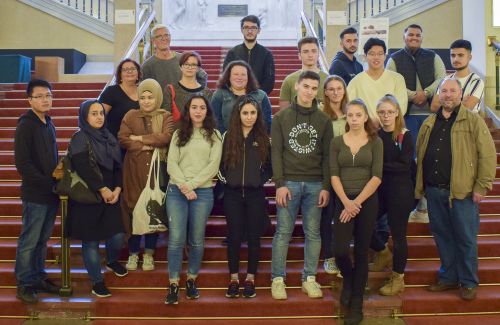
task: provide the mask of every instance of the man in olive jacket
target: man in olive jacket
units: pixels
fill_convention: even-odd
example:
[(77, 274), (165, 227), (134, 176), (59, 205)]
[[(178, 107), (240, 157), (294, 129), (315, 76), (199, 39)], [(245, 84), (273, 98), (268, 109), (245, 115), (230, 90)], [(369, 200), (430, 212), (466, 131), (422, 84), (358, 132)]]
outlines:
[(443, 80), (439, 88), (439, 98), (441, 106), (438, 111), (427, 118), (420, 129), (417, 140), (417, 181), (415, 191), (416, 197), (420, 198), (425, 194), (428, 204), (430, 227), (439, 252), (441, 264), (438, 274), (437, 282), (428, 287), (429, 291), (436, 292), (461, 288), (460, 297), (465, 300), (473, 300), (476, 296), (476, 290), (479, 282), (478, 275), (477, 236), (479, 228), (479, 217), (478, 204), (484, 197), (488, 189), (491, 190), (496, 168), (496, 149), (490, 133), (483, 119), (465, 108), (461, 102), (462, 88), (459, 81), (453, 77)]

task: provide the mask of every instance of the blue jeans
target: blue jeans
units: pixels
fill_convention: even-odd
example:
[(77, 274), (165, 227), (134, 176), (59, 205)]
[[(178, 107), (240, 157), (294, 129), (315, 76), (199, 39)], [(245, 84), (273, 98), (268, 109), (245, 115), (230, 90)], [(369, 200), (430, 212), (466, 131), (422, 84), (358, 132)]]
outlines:
[[(154, 233), (150, 234), (145, 234), (144, 236), (145, 240), (144, 251), (145, 253), (153, 255), (155, 251), (157, 244), (159, 233)], [(144, 235), (131, 235), (129, 239), (128, 240), (128, 246), (129, 254), (138, 254), (140, 250), (140, 243), (143, 236)]]
[(289, 242), (292, 235), (299, 207), (301, 208), (302, 216), (302, 225), (305, 236), (304, 255), (304, 268), (302, 274), (302, 281), (306, 280), (307, 276), (315, 276), (317, 272), (317, 267), (321, 246), (320, 230), (321, 210), (318, 206), (319, 194), (322, 189), (322, 182), (302, 182), (286, 181), (284, 186), (288, 188), (291, 194), (291, 200), (287, 201), (287, 208), (277, 207), (277, 225), (275, 234), (272, 243), (272, 280), (276, 277), (286, 277), (285, 271)]
[[(103, 276), (101, 270), (101, 260), (99, 252), (99, 241), (82, 241), (82, 252), (84, 264), (86, 268), (90, 278), (93, 285), (99, 282), (103, 282)], [(117, 233), (110, 238), (105, 241), (106, 255), (106, 259), (108, 265), (118, 260), (120, 250), (123, 244), (124, 233)]]
[(58, 205), (42, 204), (24, 201), (22, 203), (22, 219), (23, 227), (17, 243), (16, 260), (15, 271), (17, 286), (20, 287), (32, 286), (39, 282), (44, 281), (47, 277), (45, 270), (45, 264), (47, 249), (47, 243), (52, 233), (55, 221)]
[(189, 201), (175, 184), (169, 184), (167, 191), (166, 207), (169, 220), (169, 237), (167, 257), (168, 261), (169, 280), (174, 283), (179, 281), (182, 264), (184, 247), (186, 243), (186, 237), (188, 237), (188, 275), (194, 279), (198, 275), (202, 260), (204, 251), (205, 229), (207, 221), (213, 206), (213, 192), (212, 188), (200, 188), (194, 189), (198, 199)]
[(477, 236), (479, 229), (479, 212), (477, 204), (473, 202), (472, 197), (467, 197), (461, 200), (457, 199), (452, 199), (452, 207), (450, 208), (449, 198), (450, 192), (448, 190), (427, 186), (425, 190), (426, 192), (431, 232), (436, 243), (439, 252), (441, 263), (438, 276), (438, 280), (443, 283), (452, 284), (460, 283), (464, 287), (477, 287), (479, 282), (477, 273), (478, 269)]

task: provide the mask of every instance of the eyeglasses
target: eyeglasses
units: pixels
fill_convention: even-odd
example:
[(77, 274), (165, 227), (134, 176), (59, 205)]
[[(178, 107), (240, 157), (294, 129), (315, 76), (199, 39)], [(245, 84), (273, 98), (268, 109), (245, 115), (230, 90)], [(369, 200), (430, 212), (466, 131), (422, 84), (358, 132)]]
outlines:
[(243, 29), (242, 30), (246, 31), (250, 31), (254, 32), (258, 30), (260, 28), (256, 26), (245, 26), (241, 28)]
[(30, 96), (30, 98), (38, 100), (50, 100), (54, 97), (53, 96), (52, 94), (46, 94), (46, 95)]
[(121, 71), (124, 72), (136, 72), (137, 70), (137, 68), (135, 67), (131, 67), (127, 68), (122, 68)]
[(329, 92), (334, 92), (339, 93), (344, 91), (344, 89), (340, 87), (341, 88), (327, 88), (326, 91)]
[(182, 67), (186, 69), (197, 69), (199, 66), (196, 64), (183, 64)]
[(367, 56), (374, 57), (381, 57), (385, 56), (385, 52), (369, 52), (368, 51)]
[(172, 36), (169, 34), (164, 34), (155, 36), (154, 35), (154, 39), (158, 40), (159, 39), (168, 39)]
[(380, 116), (392, 116), (396, 114), (396, 111), (379, 111), (376, 113)]

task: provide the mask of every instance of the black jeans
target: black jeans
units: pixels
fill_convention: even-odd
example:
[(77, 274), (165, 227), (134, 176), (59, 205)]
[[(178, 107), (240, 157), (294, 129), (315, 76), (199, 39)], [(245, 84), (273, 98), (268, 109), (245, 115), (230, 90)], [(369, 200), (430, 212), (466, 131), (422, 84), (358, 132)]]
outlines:
[[(414, 206), (414, 187), (409, 177), (407, 180), (393, 181), (383, 181), (378, 190), (379, 202), (379, 217), (386, 213), (390, 229), (393, 243), (393, 271), (403, 275), (406, 266), (408, 253), (407, 238), (406, 239), (409, 214)], [(385, 247), (386, 240), (380, 237), (378, 233), (374, 231), (371, 241), (370, 247), (377, 252), (382, 251)]]
[(267, 205), (267, 201), (265, 198), (265, 192), (263, 187), (255, 189), (244, 188), (244, 191), (240, 189), (232, 189), (226, 186), (224, 196), (223, 206), (226, 217), (228, 235), (227, 236), (228, 241), (227, 250), (228, 261), (230, 274), (239, 273), (239, 268), (241, 244), (244, 235), (246, 235), (248, 240), (248, 260), (247, 273), (256, 274), (260, 255), (260, 237), (267, 227), (268, 220)]
[[(338, 220), (344, 207), (340, 199), (336, 198), (335, 203), (334, 231), (335, 245), (335, 253), (336, 263), (340, 270), (343, 277), (343, 286), (351, 289), (351, 298), (358, 298), (362, 297), (368, 276), (368, 251), (377, 216), (378, 206), (378, 202), (377, 193), (375, 193), (362, 203), (362, 209), (355, 217), (346, 223), (342, 223)], [(354, 244), (354, 266), (350, 257), (350, 243), (353, 235), (355, 239)], [(358, 195), (347, 195), (349, 199), (353, 199)]]

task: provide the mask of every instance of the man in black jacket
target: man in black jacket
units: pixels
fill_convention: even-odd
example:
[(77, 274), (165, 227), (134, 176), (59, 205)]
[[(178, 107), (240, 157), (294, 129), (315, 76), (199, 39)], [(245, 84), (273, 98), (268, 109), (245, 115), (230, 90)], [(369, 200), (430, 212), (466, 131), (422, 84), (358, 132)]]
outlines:
[(50, 117), (46, 115), (52, 107), (52, 99), (51, 86), (46, 80), (32, 80), (28, 85), (27, 90), (28, 100), (31, 108), (19, 118), (15, 136), (15, 161), (16, 167), (22, 179), (21, 191), (23, 228), (19, 237), (16, 258), (15, 272), (17, 285), (17, 298), (26, 303), (32, 304), (38, 301), (37, 292), (59, 293), (60, 288), (47, 279), (47, 274), (45, 270), (45, 263), (47, 247), (47, 242), (52, 234), (59, 202), (57, 195), (53, 193), (54, 180), (51, 174), (57, 165), (58, 157), (55, 129)]
[(330, 75), (337, 75), (343, 78), (346, 84), (347, 85), (358, 73), (363, 72), (363, 68), (354, 55), (358, 49), (359, 40), (357, 30), (354, 28), (350, 27), (343, 30), (340, 34), (340, 45), (342, 46), (342, 50), (337, 53), (332, 62), (329, 72)]
[(244, 42), (241, 44), (234, 47), (228, 51), (223, 64), (223, 71), (231, 61), (242, 60), (249, 64), (259, 83), (259, 87), (268, 94), (270, 94), (274, 88), (275, 78), (275, 68), (273, 55), (269, 49), (257, 43), (257, 36), (260, 32), (260, 22), (259, 18), (253, 15), (245, 16), (241, 21), (241, 30), (244, 37)]

